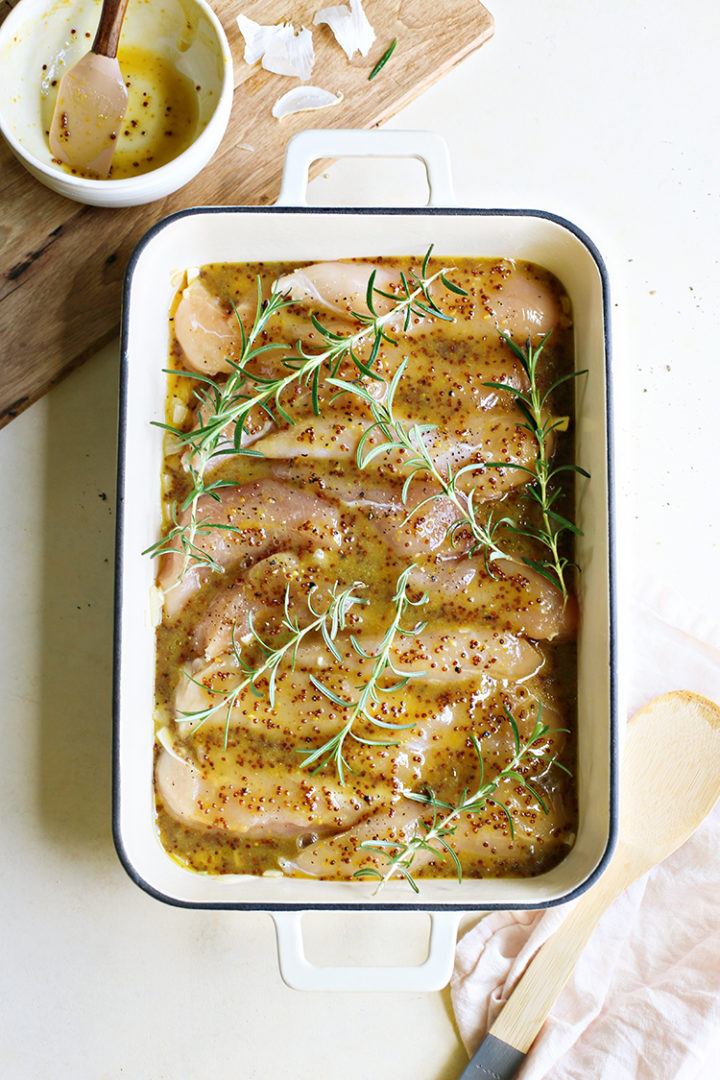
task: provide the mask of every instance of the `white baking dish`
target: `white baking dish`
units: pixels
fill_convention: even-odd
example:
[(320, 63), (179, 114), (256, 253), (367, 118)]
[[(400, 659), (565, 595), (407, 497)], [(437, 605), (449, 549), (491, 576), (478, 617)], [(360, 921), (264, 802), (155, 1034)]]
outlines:
[[(407, 908), (450, 912), (506, 907), (538, 907), (554, 904), (582, 890), (597, 875), (612, 849), (615, 824), (615, 744), (618, 691), (615, 650), (612, 529), (613, 509), (610, 440), (608, 294), (603, 262), (591, 241), (573, 225), (549, 213), (514, 210), (466, 210), (453, 207), (443, 141), (424, 132), (308, 132), (290, 145), (281, 200), (297, 205), (189, 209), (160, 222), (140, 241), (128, 269), (124, 295), (117, 558), (114, 802), (114, 828), (119, 855), (134, 881), (158, 898), (177, 905), (282, 911), (324, 908)], [(593, 476), (578, 487), (577, 520), (584, 533), (577, 546), (580, 577), (578, 783), (580, 808), (578, 840), (566, 860), (537, 878), (423, 881), (419, 898), (402, 881), (392, 882), (376, 897), (372, 883), (342, 883), (240, 876), (203, 876), (180, 867), (161, 847), (153, 822), (153, 732), (154, 632), (149, 599), (156, 566), (140, 553), (158, 537), (162, 435), (150, 422), (163, 419), (169, 306), (174, 290), (171, 279), (174, 270), (216, 261), (328, 260), (351, 256), (423, 254), (431, 243), (439, 256), (505, 256), (533, 260), (559, 276), (570, 296), (574, 311), (577, 366), (589, 370), (577, 383), (577, 459)], [(433, 205), (419, 210), (320, 210), (303, 206), (309, 161), (346, 154), (416, 155), (427, 163)]]

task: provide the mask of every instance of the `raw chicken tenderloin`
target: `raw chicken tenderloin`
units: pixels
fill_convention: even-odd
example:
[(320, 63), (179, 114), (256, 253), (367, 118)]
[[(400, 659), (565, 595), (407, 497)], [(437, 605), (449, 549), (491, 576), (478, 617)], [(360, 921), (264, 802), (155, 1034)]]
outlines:
[[(403, 485), (389, 481), (380, 483), (376, 476), (361, 477), (335, 469), (318, 472), (305, 460), (274, 462), (272, 476), (302, 485), (304, 489), (314, 491), (356, 512), (366, 530), (379, 533), (385, 542), (399, 555), (410, 559), (417, 555), (430, 555), (446, 558), (454, 558), (464, 553), (473, 543), (468, 529), (461, 529), (452, 536), (448, 532), (459, 517), (460, 510), (451, 500), (437, 494), (437, 486), (418, 480), (410, 485), (403, 503)], [(478, 506), (478, 517), (482, 524), (486, 516)]]
[[(309, 307), (314, 310), (330, 312), (352, 322), (355, 313), (370, 315), (367, 303), (367, 293), (370, 276), (375, 272), (374, 288), (387, 292), (395, 292), (400, 286), (400, 272), (365, 263), (338, 262), (316, 263), (300, 268), (280, 277), (277, 282), (277, 291), (295, 302)], [(380, 295), (375, 295), (373, 301), (374, 310), (380, 315), (386, 314), (392, 307), (392, 301)]]
[[(181, 299), (174, 316), (174, 331), (187, 366), (193, 370), (211, 376), (232, 371), (232, 364), (227, 360), (239, 361), (242, 350), (242, 339), (237, 314), (222, 304), (218, 297), (211, 294), (199, 278), (195, 278), (183, 291)], [(238, 314), (245, 314), (239, 309)]]
[[(477, 472), (463, 484), (474, 487), (479, 498), (492, 499), (502, 496), (511, 488), (528, 482), (528, 473), (516, 468), (484, 468), (485, 462), (499, 462), (532, 470), (537, 456), (537, 445), (534, 437), (522, 425), (524, 420), (518, 409), (468, 413), (453, 426), (443, 426), (424, 434), (423, 441), (435, 466), (446, 479), (449, 466), (453, 472), (470, 463), (477, 464)], [(355, 460), (360, 439), (373, 422), (369, 409), (363, 414), (363, 406), (352, 403), (352, 411), (345, 411), (351, 403), (343, 397), (332, 407), (323, 408), (320, 415), (293, 413), (293, 425), (269, 431), (254, 441), (254, 448), (270, 459), (301, 459), (335, 461)], [(414, 456), (401, 449), (373, 460), (373, 472), (379, 465), (390, 465), (402, 475), (407, 471), (405, 463)], [(386, 439), (377, 429), (366, 439), (365, 452)], [(394, 409), (395, 418), (409, 431), (417, 420)]]
[(486, 570), (482, 556), (443, 561), (439, 560), (434, 564), (416, 568), (410, 580), (419, 589), (428, 593), (432, 601), (440, 602), (445, 618), (460, 621), (474, 618), (481, 625), (488, 625), (539, 640), (566, 639), (574, 629), (577, 617), (577, 605), (570, 597), (566, 603), (560, 591), (539, 573), (520, 563), (501, 558), (493, 564), (492, 575)]
[[(512, 634), (463, 626), (458, 627), (437, 625), (411, 638), (403, 638), (393, 652), (393, 662), (404, 672), (415, 674), (425, 687), (456, 686), (484, 675), (502, 685), (507, 679), (516, 682), (535, 676), (545, 664), (542, 653), (532, 644)], [(309, 672), (328, 683), (338, 679), (337, 661), (330, 655), (319, 634), (311, 641), (305, 641), (293, 652), (294, 672), (290, 655), (276, 680), (275, 704), (271, 706), (267, 694), (267, 677), (260, 677), (254, 686), (264, 695), (260, 697), (249, 688), (239, 694), (232, 715), (232, 724), (257, 726), (263, 725), (277, 737), (292, 739), (293, 734), (300, 739), (326, 728), (334, 730), (342, 726), (343, 717), (309, 682)], [(198, 658), (182, 668), (175, 699), (176, 718), (212, 708), (218, 704), (218, 693), (229, 694), (247, 678), (231, 654), (225, 653), (211, 659)], [(357, 680), (368, 677), (374, 662), (357, 654), (346, 634), (336, 637), (335, 645), (342, 658), (343, 678), (332, 687), (352, 701)], [(356, 639), (367, 654), (376, 655), (381, 645), (381, 638), (359, 634)], [(226, 725), (226, 710), (221, 707), (204, 726)], [(239, 652), (244, 658), (244, 646), (238, 643)], [(182, 734), (193, 727), (189, 721)]]
[[(404, 672), (421, 676), (424, 686), (457, 685), (468, 679), (478, 679), (483, 672), (497, 680), (520, 680), (535, 675), (543, 666), (544, 660), (539, 650), (529, 642), (513, 634), (470, 625), (443, 623), (440, 619), (434, 621), (413, 637), (400, 637), (393, 645), (392, 654), (393, 664)], [(297, 666), (309, 670), (325, 667), (333, 661), (320, 639), (303, 643), (296, 652)], [(344, 670), (358, 675), (369, 674), (373, 662), (359, 657), (346, 635), (338, 635), (335, 644), (341, 656)], [(355, 635), (363, 650), (374, 657), (382, 647), (381, 635), (361, 633)]]
[[(428, 785), (442, 798), (453, 801), (474, 780), (479, 765), (471, 736), (481, 738), (485, 766), (495, 773), (506, 763), (509, 710), (523, 739), (531, 737), (540, 718), (549, 730), (536, 744), (536, 751), (550, 762), (564, 749), (566, 730), (563, 716), (551, 702), (540, 702), (543, 692), (542, 682), (529, 671), (521, 682), (502, 677), (490, 660), (474, 682), (461, 673), (454, 681), (449, 671), (435, 672), (433, 679), (417, 678), (412, 695), (398, 696), (379, 706), (379, 717), (398, 726), (388, 734), (357, 715), (342, 750), (348, 766), (345, 774), (351, 785), (374, 778), (391, 783), (394, 790), (421, 790)], [(207, 762), (217, 755), (227, 732), (228, 748), (221, 758), (222, 768), (235, 776), (234, 755), (247, 741), (263, 746), (263, 760), (274, 771), (279, 755), (292, 772), (302, 765), (302, 753), (316, 751), (342, 731), (350, 713), (333, 705), (305, 670), (283, 669), (276, 680), (271, 704), (267, 676), (257, 678), (254, 693), (246, 687), (232, 703), (231, 691), (247, 678), (230, 656), (208, 664), (199, 660), (185, 667), (189, 677), (181, 678), (176, 692), (173, 731), (181, 757), (190, 752), (196, 761)], [(328, 669), (323, 664), (313, 669), (314, 678), (334, 694), (350, 702), (357, 696), (357, 679), (351, 672)], [(549, 791), (555, 786), (552, 775), (546, 782), (547, 769), (534, 765), (534, 779)], [(377, 740), (389, 737), (395, 745), (391, 755)], [(334, 766), (323, 766), (318, 775), (333, 777)], [(215, 708), (216, 712), (202, 720), (201, 712)]]
[(523, 346), (528, 339), (535, 345), (547, 334), (570, 325), (571, 320), (569, 310), (564, 310), (557, 297), (541, 277), (530, 280), (513, 273), (514, 265), (511, 260), (501, 260), (498, 271), (485, 286), (480, 288), (475, 319), (490, 318), (498, 329)]
[(269, 762), (263, 744), (248, 742), (225, 753), (217, 750), (215, 762), (208, 755), (201, 763), (190, 758), (185, 761), (163, 749), (159, 755), (156, 767), (157, 788), (167, 810), (175, 819), (194, 827), (239, 833), (247, 838), (327, 835), (348, 827), (389, 794), (387, 783), (364, 784), (360, 782), (343, 787), (332, 777), (315, 777), (298, 769), (290, 769), (280, 761)]
[[(197, 517), (208, 529), (198, 533), (194, 541), (201, 555), (209, 556), (224, 570), (257, 562), (271, 551), (286, 548), (336, 546), (339, 540), (339, 513), (327, 500), (268, 478), (250, 484), (219, 489), (218, 498), (206, 494), (199, 499), (196, 510)], [(210, 569), (191, 560), (186, 567), (184, 554), (179, 547), (162, 557), (157, 581), (165, 594), (165, 609), (168, 617), (173, 618), (213, 573)], [(179, 520), (182, 525), (190, 519), (189, 509)]]
[[(353, 335), (363, 330), (364, 323), (355, 316), (369, 314), (367, 303), (367, 289), (371, 272), (376, 271), (375, 283), (378, 288), (396, 295), (400, 290), (400, 272), (391, 266), (376, 266), (366, 263), (323, 262), (298, 268), (278, 279), (276, 287), (292, 301), (277, 328), (276, 337), (289, 345), (296, 346), (299, 342), (306, 351), (325, 351), (329, 341), (313, 324), (310, 316), (314, 315), (325, 329), (342, 336)], [(377, 315), (388, 314), (393, 306), (392, 301), (376, 294), (373, 301)], [(369, 332), (358, 345), (358, 351), (365, 355), (369, 349), (372, 336)], [(390, 316), (385, 325), (389, 331), (394, 330), (403, 316)]]
[[(438, 375), (432, 357), (423, 352), (419, 341), (408, 372), (396, 389), (394, 414), (408, 426), (428, 415), (429, 406), (440, 430), (430, 440), (438, 446), (438, 464), (446, 467), (441, 456), (443, 444), (452, 450), (454, 441), (468, 442), (468, 433), (478, 432), (478, 415), (490, 435), (495, 422), (506, 423), (509, 418), (517, 425), (524, 422), (510, 394), (486, 384), (499, 381), (516, 389), (527, 390), (527, 379), (518, 362), (512, 358), (473, 356), (472, 363)], [(263, 440), (259, 450), (270, 458), (294, 457), (296, 453), (312, 458), (352, 456), (362, 433), (373, 422), (368, 406), (358, 400), (340, 398), (335, 402), (336, 388), (328, 385), (321, 379), (319, 385), (319, 414), (314, 412), (312, 391), (300, 381), (289, 385), (282, 394), (281, 403), (297, 426), (289, 428), (283, 420), (278, 426), (261, 406), (254, 406), (244, 418), (239, 444), (245, 449)], [(264, 378), (284, 377), (289, 371), (284, 362), (291, 353), (281, 348), (264, 354), (251, 363), (252, 372)], [(378, 354), (374, 368), (382, 379), (390, 380), (407, 356), (407, 348), (386, 341)], [(221, 434), (217, 449), (228, 451), (233, 449), (236, 428), (231, 422)], [(365, 388), (381, 402), (385, 397), (386, 383), (365, 379)], [(337, 374), (352, 381), (359, 373), (346, 357)], [(208, 413), (204, 406), (196, 410), (195, 429), (199, 428)], [(304, 443), (312, 442), (312, 447), (292, 445), (292, 433), (297, 433)], [(339, 444), (331, 438), (344, 427), (344, 443)], [(208, 464), (211, 471), (222, 461), (217, 456)], [(485, 483), (484, 487), (492, 494), (496, 487)], [(502, 457), (502, 445), (493, 452)], [(520, 482), (516, 477), (507, 481), (512, 484)]]
[[(469, 296), (464, 297), (451, 293), (437, 279), (430, 287), (430, 295), (444, 313), (455, 319), (446, 325), (448, 338), (467, 337), (468, 332), (490, 333), (500, 331), (523, 345), (528, 339), (535, 345), (547, 334), (568, 327), (572, 322), (570, 311), (562, 306), (549, 283), (543, 276), (537, 275), (531, 280), (516, 274), (513, 260), (500, 259), (489, 272), (482, 273), (469, 287)], [(375, 285), (384, 291), (397, 293), (401, 275), (389, 262), (374, 267), (370, 264), (337, 262), (314, 264), (294, 271), (279, 280), (278, 288), (289, 293), (293, 300), (313, 311), (324, 312), (348, 321), (352, 319), (352, 311), (367, 314), (366, 295), (370, 272), (377, 269)], [(434, 320), (430, 317), (415, 317), (405, 332), (415, 336)], [(307, 320), (299, 327), (301, 339), (318, 345), (319, 336), (308, 330)], [(378, 314), (385, 314), (392, 302), (376, 295), (374, 303)], [(340, 327), (333, 321), (328, 328), (340, 331)], [(399, 318), (397, 329), (404, 324)]]

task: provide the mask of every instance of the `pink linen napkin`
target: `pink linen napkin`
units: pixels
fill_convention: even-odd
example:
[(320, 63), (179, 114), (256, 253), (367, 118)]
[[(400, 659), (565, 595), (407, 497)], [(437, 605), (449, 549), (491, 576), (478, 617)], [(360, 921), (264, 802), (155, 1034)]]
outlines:
[[(720, 805), (685, 845), (624, 893), (604, 915), (518, 1074), (518, 1080), (590, 1080), (715, 1080), (720, 1073)], [(720, 702), (720, 629), (708, 615), (692, 616), (680, 598), (663, 589), (644, 588), (638, 592), (630, 612), (626, 646), (629, 715), (657, 695), (676, 689), (692, 690)], [(469, 1055), (475, 1051), (533, 954), (563, 921), (572, 904), (537, 912), (494, 912), (465, 932), (458, 944), (451, 993), (457, 1024)]]

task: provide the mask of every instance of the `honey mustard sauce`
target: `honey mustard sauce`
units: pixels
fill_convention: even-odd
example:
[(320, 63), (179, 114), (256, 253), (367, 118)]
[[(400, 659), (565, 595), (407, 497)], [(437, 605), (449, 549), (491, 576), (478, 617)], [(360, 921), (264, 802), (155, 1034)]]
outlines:
[[(199, 114), (198, 99), (199, 87), (169, 60), (156, 52), (137, 46), (121, 45), (118, 51), (119, 64), (128, 92), (128, 107), (116, 138), (116, 146), (108, 180), (126, 179), (153, 171), (176, 158), (190, 146), (197, 134)], [(58, 162), (64, 170), (75, 175), (96, 178), (94, 174)], [(47, 86), (56, 86), (57, 79)], [(50, 109), (50, 97), (45, 110)]]
[(143, 48), (132, 46), (119, 49), (118, 57), (129, 94), (128, 108), (119, 134), (110, 175), (111, 179), (129, 178), (158, 168), (177, 157), (192, 143), (197, 129), (198, 115), (197, 89), (192, 80), (182, 73), (167, 59)]

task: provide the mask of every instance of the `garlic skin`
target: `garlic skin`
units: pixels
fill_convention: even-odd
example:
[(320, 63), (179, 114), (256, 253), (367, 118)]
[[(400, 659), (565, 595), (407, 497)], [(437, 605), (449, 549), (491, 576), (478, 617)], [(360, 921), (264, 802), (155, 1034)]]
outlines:
[(313, 25), (325, 24), (331, 29), (338, 43), (351, 61), (357, 51), (364, 57), (368, 55), (376, 37), (375, 33), (362, 7), (362, 0), (349, 0), (349, 6), (345, 4), (330, 6), (318, 11), (314, 17)]
[(308, 85), (294, 88), (278, 99), (273, 106), (272, 114), (276, 119), (280, 120), (289, 115), (300, 112), (320, 109), (339, 104), (343, 99), (342, 91), (335, 95), (328, 91), (316, 86)]
[(289, 21), (276, 25), (261, 25), (243, 15), (238, 15), (236, 21), (245, 41), (244, 61), (252, 66), (260, 60), (264, 69), (276, 74), (298, 78), (304, 81), (310, 77), (314, 64), (315, 57), (311, 30), (304, 28), (297, 32)]

